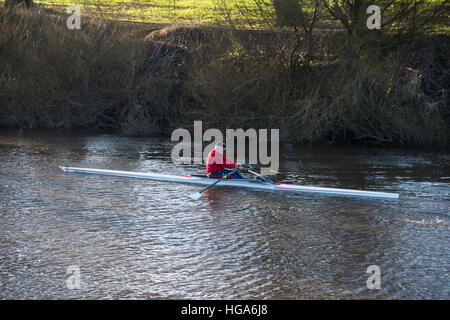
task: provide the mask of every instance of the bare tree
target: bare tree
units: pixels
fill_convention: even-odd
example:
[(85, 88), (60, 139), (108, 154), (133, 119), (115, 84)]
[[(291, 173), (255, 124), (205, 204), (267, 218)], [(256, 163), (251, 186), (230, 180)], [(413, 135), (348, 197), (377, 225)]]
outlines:
[(302, 58), (307, 59), (312, 51), (313, 41), (313, 31), (319, 19), (319, 15), (321, 8), (321, 0), (254, 0), (251, 2), (244, 2), (237, 0), (218, 0), (218, 6), (222, 9), (223, 15), (229, 23), (234, 27), (239, 26), (260, 29), (273, 29), (277, 30), (284, 29), (288, 29), (294, 32), (295, 36), (295, 41), (290, 49), (289, 62), (292, 68), (296, 65), (297, 57), (299, 49), (302, 48)]
[(304, 57), (308, 57), (312, 50), (313, 32), (315, 25), (318, 20), (319, 16), (320, 3), (319, 0), (272, 0), (275, 12), (276, 25), (279, 27), (290, 27), (294, 29), (296, 36), (296, 41), (292, 50), (291, 49), (290, 62), (292, 67), (294, 64), (294, 58), (295, 54), (303, 42), (304, 46)]
[(400, 34), (409, 34), (432, 29), (441, 24), (442, 26), (448, 24), (449, 8), (449, 0), (443, 0), (434, 1), (428, 0), (379, 0), (375, 2), (372, 0), (320, 0), (322, 7), (332, 20), (339, 21), (351, 37), (356, 38), (360, 38), (367, 34), (368, 30), (366, 26), (367, 16), (366, 10), (370, 5), (375, 4), (379, 6), (382, 14), (382, 29), (385, 31)]

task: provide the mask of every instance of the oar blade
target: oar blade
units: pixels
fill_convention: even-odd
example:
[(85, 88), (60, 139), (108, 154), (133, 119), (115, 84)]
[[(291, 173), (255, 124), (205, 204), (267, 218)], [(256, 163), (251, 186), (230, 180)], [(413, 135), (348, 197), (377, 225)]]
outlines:
[(202, 193), (198, 192), (193, 194), (191, 194), (187, 196), (193, 200), (197, 200), (201, 198), (202, 197)]

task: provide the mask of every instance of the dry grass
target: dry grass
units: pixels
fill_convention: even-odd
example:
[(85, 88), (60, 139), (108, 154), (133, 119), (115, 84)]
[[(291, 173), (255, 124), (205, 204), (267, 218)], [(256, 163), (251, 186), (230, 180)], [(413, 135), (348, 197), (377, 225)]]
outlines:
[[(0, 58), (3, 63), (0, 68), (0, 81), (1, 85), (0, 100), (2, 108), (0, 115), (0, 123), (24, 127), (41, 127), (64, 128), (78, 127), (87, 128), (127, 128), (127, 121), (133, 122), (134, 114), (140, 112), (141, 98), (146, 86), (151, 86), (151, 79), (138, 77), (137, 72), (141, 70), (147, 48), (140, 34), (144, 31), (140, 27), (98, 20), (84, 20), (82, 30), (70, 30), (65, 27), (67, 16), (54, 16), (50, 18), (41, 8), (32, 10), (20, 9), (10, 10), (0, 9), (0, 28), (5, 31), (0, 34)], [(146, 129), (145, 133), (150, 133), (154, 130)]]
[[(279, 39), (279, 35), (274, 35), (274, 40), (264, 43), (254, 38), (252, 45), (247, 33), (247, 37), (234, 35), (222, 52), (213, 59), (198, 61), (183, 89), (191, 100), (182, 101), (183, 119), (202, 120), (212, 127), (280, 128), (282, 140), (292, 142), (324, 142), (359, 141), (378, 144), (435, 145), (447, 143), (449, 136), (449, 109), (448, 98), (449, 68), (447, 58), (449, 47), (438, 37), (385, 49), (359, 48), (356, 53), (348, 49), (341, 51), (332, 47), (320, 48), (326, 39), (317, 39), (314, 58), (302, 59), (300, 54), (298, 63), (293, 70), (289, 63), (289, 45), (282, 47), (273, 46)], [(289, 38), (279, 43), (289, 44)]]
[(42, 9), (8, 11), (1, 7), (0, 15), (0, 70), (0, 125), (28, 127), (109, 129), (131, 135), (169, 134), (177, 127), (190, 128), (195, 120), (204, 120), (204, 127), (231, 128), (280, 128), (283, 142), (361, 142), (409, 145), (444, 145), (448, 143), (450, 118), (448, 92), (450, 54), (448, 36), (425, 36), (406, 43), (386, 46), (393, 41), (375, 38), (350, 48), (341, 46), (341, 33), (322, 33), (315, 36), (311, 55), (303, 56), (301, 47), (292, 64), (292, 49), (296, 38), (288, 33), (253, 31), (234, 31), (196, 26), (173, 26), (152, 32), (148, 26), (91, 20), (83, 21), (83, 30), (67, 30), (64, 16), (49, 17)]

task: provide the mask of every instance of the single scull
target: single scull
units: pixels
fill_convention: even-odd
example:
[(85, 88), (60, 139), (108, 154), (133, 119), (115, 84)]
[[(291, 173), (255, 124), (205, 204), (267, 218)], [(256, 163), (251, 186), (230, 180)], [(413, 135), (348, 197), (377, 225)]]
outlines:
[[(304, 192), (343, 196), (370, 197), (375, 198), (398, 199), (400, 194), (392, 193), (345, 189), (321, 187), (288, 184), (277, 182), (268, 182), (257, 179), (230, 179), (221, 181), (220, 186), (243, 187), (257, 189), (283, 191)], [(214, 183), (217, 179), (210, 179), (205, 176), (199, 175), (179, 175), (152, 173), (144, 173), (140, 172), (124, 171), (101, 169), (82, 168), (63, 166), (58, 167), (66, 172), (104, 175), (143, 179), (169, 182), (180, 183), (188, 183), (208, 186)]]

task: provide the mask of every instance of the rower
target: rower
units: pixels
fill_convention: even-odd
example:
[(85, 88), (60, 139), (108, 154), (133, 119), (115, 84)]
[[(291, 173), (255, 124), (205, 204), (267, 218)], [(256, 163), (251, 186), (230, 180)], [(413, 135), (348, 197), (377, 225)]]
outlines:
[(225, 176), (229, 179), (244, 179), (238, 171), (233, 169), (239, 168), (240, 164), (235, 162), (227, 157), (225, 155), (226, 148), (226, 144), (221, 142), (217, 142), (213, 150), (209, 153), (207, 161), (206, 174), (208, 178), (216, 179), (220, 179)]

